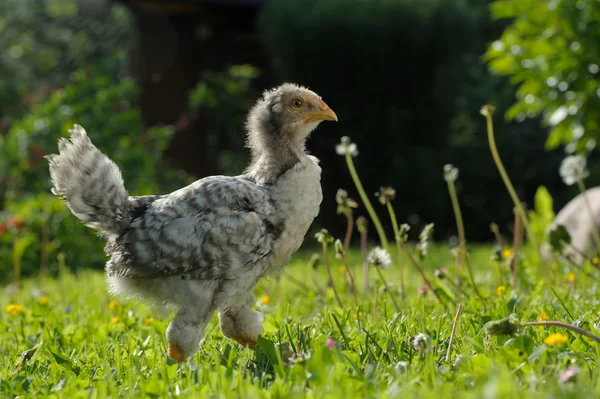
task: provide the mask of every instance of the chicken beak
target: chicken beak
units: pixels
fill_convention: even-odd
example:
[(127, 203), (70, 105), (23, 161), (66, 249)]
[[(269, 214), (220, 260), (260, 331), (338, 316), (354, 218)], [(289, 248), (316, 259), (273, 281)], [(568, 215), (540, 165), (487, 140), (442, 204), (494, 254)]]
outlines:
[(338, 121), (338, 118), (334, 111), (330, 109), (328, 105), (321, 100), (318, 111), (312, 111), (307, 113), (305, 118), (306, 122), (321, 121)]

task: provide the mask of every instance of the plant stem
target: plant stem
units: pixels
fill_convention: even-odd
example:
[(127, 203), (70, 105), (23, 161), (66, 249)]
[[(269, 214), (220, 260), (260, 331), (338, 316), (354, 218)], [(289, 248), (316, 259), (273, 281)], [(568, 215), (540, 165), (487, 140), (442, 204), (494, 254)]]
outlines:
[(388, 210), (393, 227), (396, 245), (398, 266), (399, 270), (400, 284), (401, 297), (403, 302), (407, 301), (406, 300), (406, 296), (404, 280), (404, 266), (401, 261), (401, 257), (402, 251), (399, 233), (399, 229), (395, 212), (389, 200), (385, 202)]
[(353, 295), (354, 301), (357, 309), (359, 305), (357, 297), (357, 291), (354, 278), (349, 266), (349, 264), (347, 261), (347, 253), (344, 253), (343, 262), (344, 262), (345, 270), (349, 276), (351, 288)]
[[(460, 276), (458, 272), (462, 267), (465, 262), (465, 258), (467, 253), (466, 244), (466, 240), (462, 215), (454, 183), (452, 180), (447, 180), (448, 189), (452, 204), (456, 222), (459, 239), (460, 252), (457, 258), (457, 268), (458, 284), (460, 284)], [(471, 278), (474, 286), (475, 286), (474, 278)], [(469, 269), (469, 273), (472, 277), (472, 273)], [(478, 287), (475, 287), (476, 292)]]
[(520, 200), (519, 199), (501, 160), (497, 148), (494, 135), (491, 106), (484, 106), (481, 113), (485, 116), (487, 123), (487, 131), (489, 144), (493, 159), (507, 189), (513, 201), (515, 206), (518, 210), (529, 239), (538, 253), (538, 259), (542, 259), (540, 247), (538, 245), (529, 225), (527, 216)]
[(450, 361), (450, 357), (452, 349), (453, 343), (459, 318), (463, 308), (463, 304), (461, 301), (459, 304), (454, 318), (453, 325), (450, 338), (448, 347), (445, 360), (447, 363)]
[(353, 231), (354, 221), (352, 213), (351, 212), (347, 214), (346, 213), (347, 223), (347, 228), (344, 240), (344, 250), (346, 254), (348, 253), (352, 235)]
[(492, 223), (490, 227), (491, 230), (495, 237), (496, 241), (497, 244), (501, 252), (504, 249), (502, 239), (500, 235), (499, 229), (497, 224), (496, 223)]
[(380, 221), (372, 206), (372, 205), (364, 189), (357, 173), (350, 152), (345, 154), (347, 165), (349, 170), (356, 187), (367, 210), (374, 224), (377, 231), (383, 248), (387, 250), (388, 248), (388, 242), (383, 229)]
[(421, 276), (424, 282), (428, 287), (432, 293), (440, 303), (444, 303), (440, 297), (435, 291), (433, 286), (429, 281), (423, 271), (420, 265), (415, 260), (407, 249), (405, 243), (402, 243), (402, 248), (407, 255), (412, 264), (413, 264)]
[(382, 273), (379, 267), (375, 267), (376, 270), (385, 287), (385, 290), (389, 295), (395, 307), (397, 312), (400, 312), (401, 309), (395, 299), (393, 294), (389, 291), (387, 282)]
[(522, 239), (522, 227), (520, 223), (520, 219), (518, 215), (518, 211), (515, 207), (514, 212), (515, 216), (514, 223), (513, 251), (513, 257), (511, 262), (512, 278), (512, 284), (514, 288), (517, 288), (518, 282), (518, 257), (520, 246)]
[(466, 245), (466, 240), (462, 215), (454, 183), (452, 180), (448, 180), (448, 188), (455, 216), (459, 238), (460, 251), (458, 255), (459, 261), (459, 266), (464, 263), (466, 263), (471, 282), (478, 297), (484, 302), (484, 300), (476, 284), (470, 262), (468, 259)]
[(593, 340), (598, 343), (600, 343), (600, 337), (594, 335), (586, 330), (568, 323), (563, 322), (559, 321), (538, 321), (534, 322), (521, 322), (521, 326), (554, 326), (563, 327), (578, 333), (587, 337)]
[(596, 219), (593, 213), (589, 199), (587, 195), (586, 188), (584, 183), (582, 179), (578, 179), (577, 183), (580, 191), (581, 191), (589, 218), (590, 218), (592, 229), (592, 235), (596, 244), (597, 254), (600, 254), (600, 235), (597, 228), (596, 223)]
[(484, 305), (485, 308), (485, 299), (479, 290), (475, 282), (474, 275), (472, 269), (472, 268), (469, 257), (465, 257), (467, 266), (468, 273), (475, 292), (476, 294), (480, 299)]
[(336, 299), (339, 305), (343, 308), (343, 306), (342, 301), (341, 301), (336, 288), (334, 282), (329, 262), (328, 257), (327, 243), (323, 241), (322, 245), (323, 251), (323, 260), (326, 266), (327, 272), (328, 272), (329, 280), (333, 290)]
[(360, 234), (361, 238), (361, 249), (363, 264), (363, 295), (367, 295), (369, 290), (369, 266), (368, 262), (367, 235), (367, 231), (361, 232)]
[(284, 270), (285, 271), (282, 271), (283, 276), (284, 276), (289, 280), (297, 285), (305, 291), (308, 292), (310, 291), (310, 288), (305, 284), (301, 281), (297, 279), (293, 276)]

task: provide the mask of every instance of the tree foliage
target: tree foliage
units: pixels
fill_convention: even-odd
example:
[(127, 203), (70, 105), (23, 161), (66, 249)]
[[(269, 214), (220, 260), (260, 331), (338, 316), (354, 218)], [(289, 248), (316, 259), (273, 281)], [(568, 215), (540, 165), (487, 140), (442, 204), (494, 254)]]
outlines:
[(5, 73), (0, 74), (0, 117), (4, 131), (0, 132), (0, 268), (3, 278), (10, 278), (11, 265), (19, 264), (24, 275), (39, 270), (41, 264), (46, 263), (51, 272), (58, 270), (59, 258), (64, 258), (71, 267), (101, 267), (105, 260), (101, 243), (94, 231), (82, 225), (70, 212), (63, 202), (50, 193), (50, 181), (47, 162), (43, 156), (57, 151), (58, 138), (68, 136), (68, 130), (76, 123), (83, 126), (94, 143), (121, 167), (127, 189), (133, 195), (168, 192), (188, 182), (188, 177), (163, 165), (158, 161), (170, 140), (173, 128), (168, 126), (144, 130), (138, 103), (138, 86), (128, 74), (127, 49), (131, 38), (130, 21), (120, 7), (88, 8), (95, 3), (71, 1), (10, 1), (0, 3), (0, 46), (8, 50), (0, 59), (0, 67)]
[(512, 23), (499, 38), (490, 45), (485, 56), (492, 71), (511, 77), (511, 82), (518, 87), (517, 102), (505, 112), (508, 119), (523, 120), (528, 117), (541, 115), (545, 125), (549, 127), (551, 133), (547, 142), (547, 148), (555, 148), (561, 145), (568, 145), (568, 151), (582, 151), (591, 139), (600, 139), (600, 8), (596, 0), (556, 0), (548, 1), (526, 0), (501, 0), (491, 4), (492, 15), (497, 19), (510, 19)]

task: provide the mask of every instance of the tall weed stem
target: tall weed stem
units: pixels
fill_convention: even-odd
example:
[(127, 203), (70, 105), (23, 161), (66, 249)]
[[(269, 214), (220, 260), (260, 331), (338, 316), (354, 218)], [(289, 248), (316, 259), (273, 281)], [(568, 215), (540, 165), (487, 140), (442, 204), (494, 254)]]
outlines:
[(531, 230), (524, 208), (514, 188), (506, 171), (499, 155), (495, 140), (492, 117), (493, 111), (493, 107), (490, 105), (484, 105), (481, 110), (481, 114), (486, 118), (488, 138), (489, 144), (493, 159), (507, 189), (514, 203), (515, 207), (519, 210), (520, 216), (530, 241), (538, 253), (538, 258), (542, 260), (541, 250), (537, 243), (537, 241)]

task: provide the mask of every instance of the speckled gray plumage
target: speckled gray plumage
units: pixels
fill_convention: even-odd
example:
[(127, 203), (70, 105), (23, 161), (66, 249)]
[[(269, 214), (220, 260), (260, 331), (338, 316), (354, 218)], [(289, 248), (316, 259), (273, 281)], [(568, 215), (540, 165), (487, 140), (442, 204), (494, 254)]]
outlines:
[(185, 278), (202, 279), (229, 278), (241, 268), (253, 265), (272, 250), (278, 227), (283, 221), (278, 218), (267, 190), (239, 177), (211, 176), (196, 182), (182, 189), (146, 204), (122, 235), (110, 238), (105, 251), (112, 256), (106, 268), (109, 276), (142, 277), (154, 277), (180, 275)]
[[(310, 225), (318, 213), (322, 198), (318, 160), (304, 152), (305, 140), (322, 120), (337, 120), (336, 116), (314, 92), (296, 85), (286, 84), (264, 94), (250, 111), (247, 124), (247, 141), (253, 159), (243, 175), (235, 176), (212, 176), (204, 178), (169, 194), (139, 197), (127, 195), (118, 167), (92, 144), (83, 128), (77, 125), (71, 130), (71, 140), (60, 139), (59, 154), (49, 156), (53, 192), (65, 200), (72, 212), (86, 224), (100, 231), (107, 241), (105, 251), (110, 258), (105, 267), (112, 292), (134, 295), (156, 302), (174, 305), (178, 311), (166, 332), (170, 347), (180, 351), (183, 360), (197, 352), (201, 335), (213, 312), (218, 309), (223, 333), (241, 342), (252, 344), (261, 328), (262, 315), (251, 310), (252, 290), (261, 277), (284, 266), (301, 244)], [(302, 107), (294, 102), (302, 99)]]

